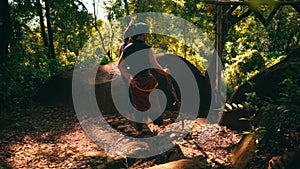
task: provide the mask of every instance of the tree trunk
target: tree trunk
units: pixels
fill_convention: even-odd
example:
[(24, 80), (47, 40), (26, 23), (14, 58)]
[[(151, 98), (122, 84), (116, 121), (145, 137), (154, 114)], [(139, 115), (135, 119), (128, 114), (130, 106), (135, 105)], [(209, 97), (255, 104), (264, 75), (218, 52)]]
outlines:
[(46, 16), (47, 22), (48, 34), (49, 38), (49, 42), (50, 56), (52, 59), (56, 59), (54, 46), (53, 41), (53, 34), (51, 24), (50, 9), (49, 2), (50, 1), (46, 0), (45, 1)]
[(102, 48), (110, 60), (111, 61), (113, 60), (111, 55), (110, 50), (107, 50), (104, 43), (104, 38), (101, 32), (98, 27), (97, 22), (96, 6), (95, 0), (93, 0), (93, 5), (94, 17), (94, 21), (93, 25), (96, 30), (98, 33), (100, 37), (101, 43)]
[(1, 63), (5, 63), (7, 61), (9, 52), (8, 49), (9, 43), (10, 41), (11, 29), (9, 9), (9, 5), (8, 0), (1, 0), (0, 3), (0, 38), (1, 36), (0, 45), (0, 61)]
[(129, 6), (128, 5), (128, 1), (127, 0), (123, 0), (125, 5), (125, 11), (127, 16), (130, 15)]
[(51, 55), (49, 51), (49, 44), (46, 32), (44, 21), (43, 10), (41, 5), (40, 0), (37, 0), (36, 5), (39, 18), (40, 21), (41, 33), (44, 45), (49, 54)]

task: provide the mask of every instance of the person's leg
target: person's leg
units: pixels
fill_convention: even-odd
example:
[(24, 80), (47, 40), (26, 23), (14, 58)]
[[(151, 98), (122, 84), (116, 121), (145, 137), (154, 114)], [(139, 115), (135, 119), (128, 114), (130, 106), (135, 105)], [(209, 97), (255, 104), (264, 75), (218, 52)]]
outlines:
[(136, 129), (138, 131), (142, 131), (143, 127), (143, 115), (142, 117), (141, 113), (135, 111), (134, 114)]
[(159, 102), (158, 94), (157, 91), (153, 91), (153, 93), (152, 91), (149, 97), (149, 100), (152, 105), (151, 106), (150, 118), (153, 122), (153, 124), (161, 126), (162, 124), (163, 126), (163, 119), (161, 113), (162, 115), (163, 111)]
[(135, 127), (137, 131), (137, 135), (138, 135), (142, 134), (143, 126), (143, 113), (138, 111), (141, 107), (139, 103), (141, 97), (141, 93), (135, 88), (130, 87), (130, 105), (132, 113), (135, 123)]
[(163, 120), (162, 116), (159, 116), (159, 117), (154, 120), (153, 119), (153, 124), (160, 126), (163, 125)]
[(128, 112), (128, 118), (130, 121), (134, 121), (135, 117), (134, 116), (134, 109), (135, 109), (132, 103), (132, 100), (130, 90), (129, 92), (129, 96), (127, 102), (128, 100), (127, 104)]
[(126, 100), (124, 100), (125, 102), (123, 103), (127, 105), (124, 105), (125, 114), (121, 114), (126, 117), (128, 120), (133, 121), (134, 121), (134, 117), (133, 113), (134, 115), (131, 96), (131, 91), (130, 86), (127, 79), (123, 76), (122, 75), (122, 79), (124, 86), (125, 90), (126, 88), (127, 93), (125, 93)]

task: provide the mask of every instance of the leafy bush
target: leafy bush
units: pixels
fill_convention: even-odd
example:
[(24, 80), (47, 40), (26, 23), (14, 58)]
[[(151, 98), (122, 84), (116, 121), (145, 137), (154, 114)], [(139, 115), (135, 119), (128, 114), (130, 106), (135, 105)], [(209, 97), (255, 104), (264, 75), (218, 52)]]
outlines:
[(35, 95), (41, 85), (52, 75), (60, 71), (65, 70), (58, 61), (45, 58), (40, 58), (35, 55), (30, 57), (30, 54), (28, 57), (18, 58), (13, 57), (6, 64), (1, 64), (0, 69), (0, 96), (1, 94), (0, 103), (0, 111), (8, 111), (17, 109), (32, 105), (32, 99)]
[(243, 52), (230, 60), (230, 63), (225, 64), (225, 69), (226, 67), (225, 74), (225, 79), (228, 85), (228, 87), (232, 89), (240, 85), (254, 76), (258, 73), (265, 68), (265, 61), (263, 56), (256, 50), (251, 50), (251, 49), (244, 52)]

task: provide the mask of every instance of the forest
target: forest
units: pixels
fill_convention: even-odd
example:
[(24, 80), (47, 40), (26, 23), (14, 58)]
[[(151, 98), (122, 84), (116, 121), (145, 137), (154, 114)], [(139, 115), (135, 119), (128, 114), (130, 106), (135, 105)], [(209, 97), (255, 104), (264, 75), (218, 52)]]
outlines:
[[(270, 169), (289, 168), (299, 168), (300, 148), (300, 61), (300, 0), (259, 0), (251, 1), (241, 0), (235, 1), (225, 0), (90, 0), (93, 9), (88, 8), (85, 0), (0, 0), (0, 7), (0, 162), (0, 168), (176, 168), (266, 168)], [(82, 124), (75, 112), (72, 100), (72, 75), (74, 68), (89, 72), (93, 66), (97, 66), (98, 73), (103, 72), (100, 78), (113, 78), (107, 68), (113, 67), (119, 56), (118, 46), (122, 41), (123, 32), (131, 18), (135, 18), (138, 13), (154, 12), (166, 14), (181, 18), (198, 28), (213, 46), (217, 48), (223, 69), (221, 84), (227, 88), (225, 95), (226, 102), (217, 125), (202, 122), (205, 117), (197, 118), (195, 125), (182, 140), (171, 149), (163, 153), (148, 158), (133, 158), (111, 154), (89, 137), (82, 128)], [(150, 26), (156, 22), (148, 18), (150, 33), (147, 41), (156, 53), (165, 52), (181, 57), (200, 72), (199, 76), (206, 78), (205, 73), (209, 65), (208, 60), (203, 53), (199, 53), (185, 43), (186, 41), (173, 38), (181, 35), (180, 29), (186, 25), (174, 25), (169, 36), (150, 32), (156, 28)], [(133, 131), (132, 126), (120, 116), (111, 112), (103, 116), (111, 126), (127, 134)], [(111, 90), (100, 79), (95, 88), (104, 95)], [(204, 143), (200, 141), (203, 130), (213, 130), (212, 134)], [(102, 98), (107, 111), (113, 110), (110, 101)], [(175, 110), (168, 110), (165, 116), (173, 118)], [(167, 133), (168, 127), (164, 129), (157, 129), (159, 133)], [(192, 39), (197, 43), (196, 48), (200, 46), (199, 39)], [(98, 13), (105, 14), (100, 20)], [(117, 23), (121, 19), (127, 23)]]

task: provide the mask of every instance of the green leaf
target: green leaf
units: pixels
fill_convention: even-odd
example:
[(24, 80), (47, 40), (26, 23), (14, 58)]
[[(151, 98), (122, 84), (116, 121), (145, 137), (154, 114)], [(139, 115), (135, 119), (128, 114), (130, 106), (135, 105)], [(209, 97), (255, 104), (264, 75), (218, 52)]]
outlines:
[(251, 119), (247, 118), (240, 118), (237, 120), (244, 121), (249, 121)]
[(236, 109), (238, 108), (237, 104), (233, 103), (232, 102), (232, 106)]
[(259, 127), (258, 127), (254, 130), (256, 131), (265, 130), (266, 128), (261, 126)]
[(268, 131), (266, 130), (260, 130), (259, 133), (266, 133)]
[(229, 110), (233, 110), (232, 106), (229, 104), (227, 103), (225, 104), (226, 106)]
[(253, 132), (247, 131), (243, 131), (242, 134), (247, 135), (251, 134)]
[(238, 106), (241, 110), (242, 109), (245, 107), (241, 104), (238, 104)]

